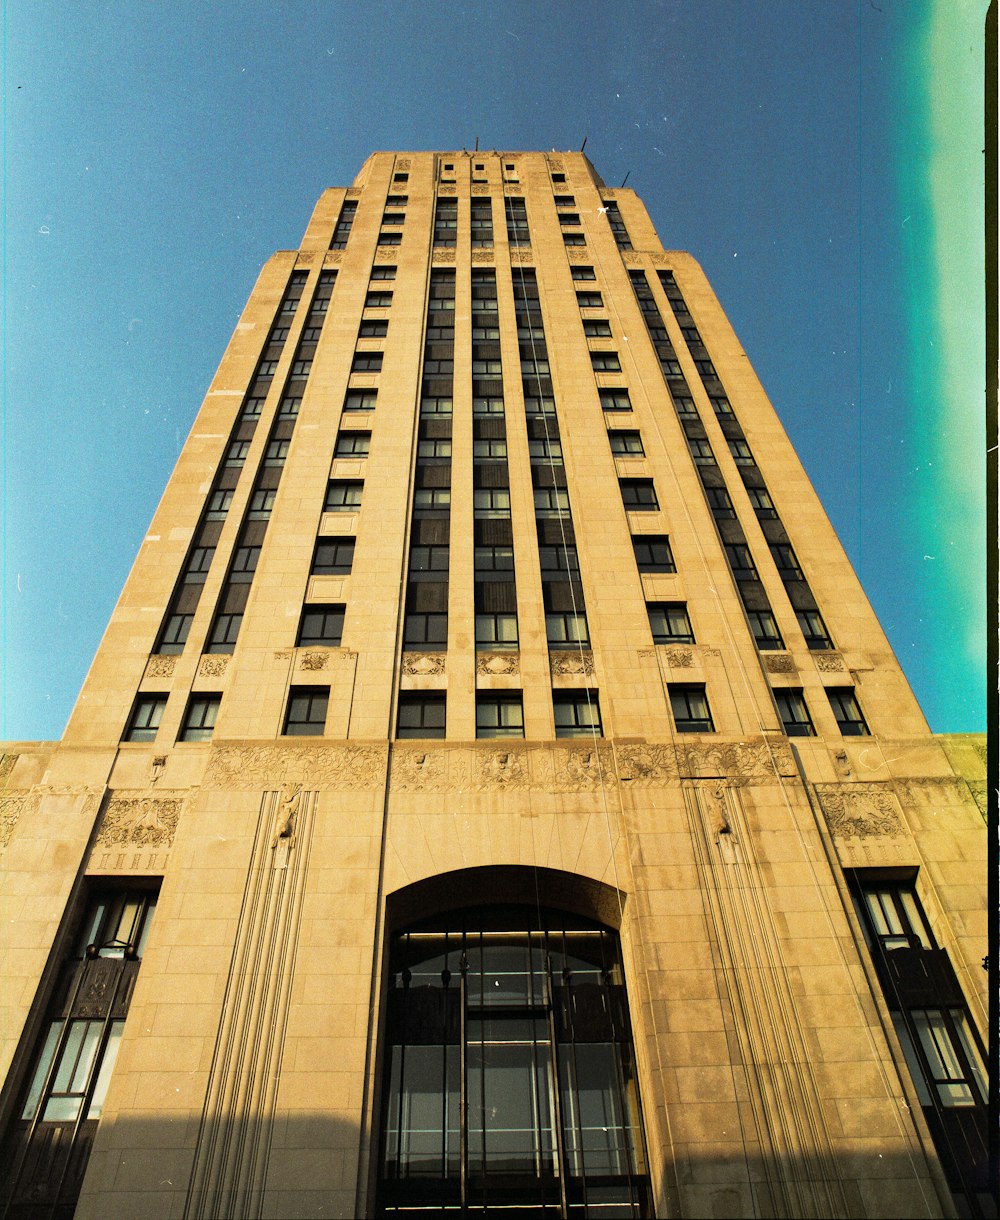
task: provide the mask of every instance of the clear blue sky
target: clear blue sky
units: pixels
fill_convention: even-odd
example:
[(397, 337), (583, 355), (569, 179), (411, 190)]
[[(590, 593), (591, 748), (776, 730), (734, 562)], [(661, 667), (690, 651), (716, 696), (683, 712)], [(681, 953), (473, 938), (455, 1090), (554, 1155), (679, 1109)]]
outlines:
[(802, 458), (935, 731), (981, 731), (985, 725), (985, 498), (983, 489), (982, 0), (634, 0), (521, 3), (74, 3), (10, 0), (4, 4), (5, 251), (2, 738), (58, 738), (170, 472), (261, 264), (274, 249), (295, 247), (323, 187), (348, 184), (372, 149), (472, 147), (578, 149), (582, 143), (609, 185), (628, 179), (646, 202), (666, 247), (690, 250), (701, 262)]

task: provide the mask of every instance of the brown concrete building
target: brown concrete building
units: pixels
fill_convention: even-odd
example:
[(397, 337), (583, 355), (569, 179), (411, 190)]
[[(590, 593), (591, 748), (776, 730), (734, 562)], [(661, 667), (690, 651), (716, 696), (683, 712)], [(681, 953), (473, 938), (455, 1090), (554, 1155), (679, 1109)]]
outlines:
[(985, 771), (981, 739), (933, 736), (783, 429), (696, 261), (663, 247), (639, 198), (605, 186), (582, 154), (465, 152), (373, 154), (352, 187), (323, 193), (299, 250), (275, 253), (263, 269), (158, 508), (61, 743), (7, 744), (2, 762), (4, 1212), (9, 1220), (410, 1215), (615, 1217), (993, 1215), (986, 1162)]

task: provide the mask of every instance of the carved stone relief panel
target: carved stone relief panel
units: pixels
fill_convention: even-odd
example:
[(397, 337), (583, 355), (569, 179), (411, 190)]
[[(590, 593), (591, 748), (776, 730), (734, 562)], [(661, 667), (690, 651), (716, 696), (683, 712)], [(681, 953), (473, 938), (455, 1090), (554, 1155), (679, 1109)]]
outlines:
[(438, 196), (453, 196), (457, 194), (457, 186), (449, 184), (441, 184), (438, 189)]
[(526, 754), (522, 751), (491, 750), (486, 752), (476, 752), (476, 763), (475, 786), (478, 790), (501, 789), (520, 789), (528, 786), (528, 771)]
[(495, 254), (493, 250), (489, 249), (476, 249), (471, 252), (471, 259), (472, 263), (488, 264), (492, 265), (495, 260)]
[(150, 657), (146, 667), (145, 678), (165, 678), (173, 675), (176, 663), (176, 657), (171, 655), (155, 655)]
[(617, 752), (619, 776), (623, 782), (628, 782), (635, 786), (649, 786), (678, 778), (678, 770), (676, 752), (673, 746), (661, 744), (627, 744), (619, 747)]
[(311, 266), (314, 261), (316, 256), (315, 252), (306, 252), (298, 251), (296, 259), (296, 266)]
[(456, 251), (453, 249), (438, 249), (433, 251), (433, 262), (437, 264), (454, 263), (456, 258)]
[(17, 823), (26, 804), (27, 792), (11, 792), (0, 797), (0, 850), (5, 849), (9, 843)]
[(329, 266), (338, 264), (342, 261), (343, 255), (343, 251), (338, 250), (336, 251), (327, 251), (324, 257), (324, 266)]
[(633, 266), (640, 266), (643, 261), (643, 257), (639, 252), (632, 250), (622, 251), (622, 258), (626, 265)]
[(412, 164), (410, 158), (402, 157), (395, 160), (395, 170), (401, 172), (408, 172)]
[(476, 674), (485, 676), (494, 675), (515, 675), (520, 672), (519, 661), (519, 653), (515, 652), (477, 653), (476, 666)]
[(471, 193), (477, 195), (484, 195), (489, 194), (489, 185), (473, 184), (471, 189)]
[(300, 670), (315, 671), (320, 671), (326, 669), (329, 663), (329, 653), (325, 652), (307, 652), (300, 656), (299, 665)]
[(662, 653), (666, 664), (672, 668), (692, 668), (695, 661), (692, 648), (676, 645), (662, 647)]
[(816, 785), (816, 790), (830, 830), (835, 837), (865, 839), (885, 836), (894, 837), (904, 835), (904, 829), (896, 800), (889, 786), (875, 783), (860, 783), (848, 785)]
[(572, 650), (554, 652), (550, 654), (550, 672), (554, 675), (590, 675), (594, 673), (594, 666), (593, 653), (588, 650), (578, 651)]
[(762, 740), (711, 744), (677, 744), (678, 758), (681, 768), (681, 774), (692, 778), (716, 776), (725, 777), (736, 783), (749, 783), (775, 780), (777, 776), (790, 776), (796, 774), (794, 759), (788, 746), (782, 743), (771, 743)]
[(564, 166), (562, 159), (560, 158), (550, 156), (547, 159), (550, 171), (555, 172), (563, 172)]
[(510, 249), (510, 258), (512, 263), (532, 264), (533, 260), (533, 256), (531, 250), (526, 250)]
[(143, 848), (169, 849), (173, 841), (183, 803), (181, 797), (149, 796), (116, 793), (111, 795), (105, 807), (95, 847), (108, 849)]
[(210, 654), (202, 657), (199, 666), (199, 675), (203, 677), (219, 677), (225, 674), (228, 665), (229, 657), (224, 654)]
[(789, 653), (767, 653), (763, 655), (764, 667), (768, 673), (796, 673), (797, 669), (794, 660)]
[(841, 655), (837, 653), (815, 652), (814, 657), (817, 669), (823, 672), (842, 672), (846, 669)]
[(438, 653), (404, 652), (402, 660), (402, 672), (409, 675), (424, 676), (432, 676), (446, 673), (446, 653)]
[(5, 784), (18, 760), (19, 755), (12, 753), (0, 754), (0, 784)]

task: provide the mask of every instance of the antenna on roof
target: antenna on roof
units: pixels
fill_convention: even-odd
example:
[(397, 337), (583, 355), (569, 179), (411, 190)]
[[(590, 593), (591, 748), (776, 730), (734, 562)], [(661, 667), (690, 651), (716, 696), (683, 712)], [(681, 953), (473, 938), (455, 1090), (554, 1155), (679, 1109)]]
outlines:
[(475, 144), (474, 151), (478, 151), (478, 148), (479, 138), (477, 134), (475, 141)]
[(581, 146), (580, 151), (582, 154), (584, 150), (587, 142), (587, 140), (589, 137), (585, 137)]
[(625, 176), (621, 185), (620, 189), (624, 188), (629, 177), (631, 171), (628, 171)]

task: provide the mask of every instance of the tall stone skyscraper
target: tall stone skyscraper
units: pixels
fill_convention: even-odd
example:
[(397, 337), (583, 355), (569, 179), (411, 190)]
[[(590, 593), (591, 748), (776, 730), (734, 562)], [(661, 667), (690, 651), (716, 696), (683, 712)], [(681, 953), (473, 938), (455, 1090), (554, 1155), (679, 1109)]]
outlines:
[(374, 153), (351, 188), (323, 192), (299, 250), (276, 253), (264, 266), (154, 518), (61, 742), (3, 747), (4, 1218), (335, 1216), (800, 1217), (993, 1215), (987, 1165), (984, 754), (980, 738), (933, 737), (835, 535), (709, 284), (691, 255), (665, 250), (634, 192), (607, 189), (581, 153)]

